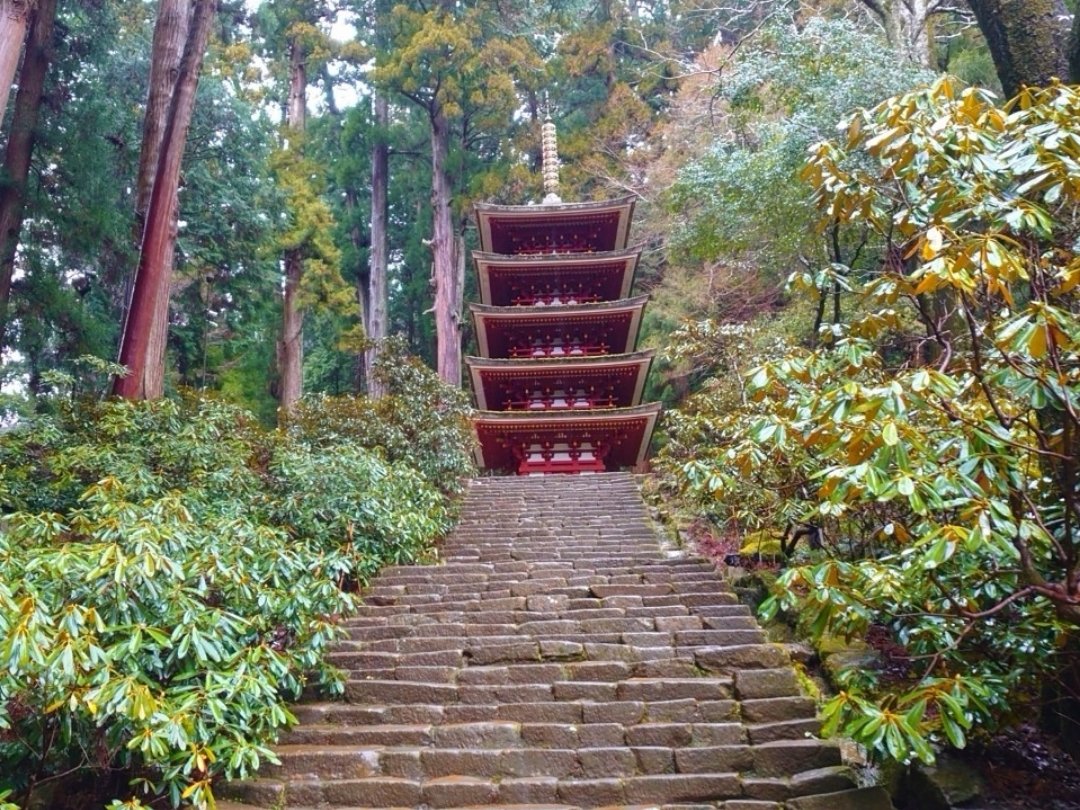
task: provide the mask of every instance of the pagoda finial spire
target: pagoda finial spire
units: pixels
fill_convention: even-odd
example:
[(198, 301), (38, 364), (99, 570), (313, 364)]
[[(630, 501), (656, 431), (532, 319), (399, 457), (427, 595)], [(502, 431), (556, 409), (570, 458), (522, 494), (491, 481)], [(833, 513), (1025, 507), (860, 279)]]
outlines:
[(552, 120), (549, 102), (545, 96), (545, 118), (542, 128), (543, 165), (542, 170), (545, 193), (543, 204), (558, 204), (562, 202), (559, 192), (560, 161), (558, 155), (556, 126)]

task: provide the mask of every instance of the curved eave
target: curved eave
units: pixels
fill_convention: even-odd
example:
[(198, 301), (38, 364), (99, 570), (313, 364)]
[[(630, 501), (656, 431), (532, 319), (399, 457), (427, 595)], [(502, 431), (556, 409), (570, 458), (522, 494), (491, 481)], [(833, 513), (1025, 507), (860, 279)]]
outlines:
[(565, 411), (543, 412), (536, 414), (529, 413), (479, 410), (474, 412), (472, 418), (475, 423), (531, 424), (550, 425), (554, 427), (572, 425), (579, 423), (586, 427), (602, 423), (615, 423), (632, 417), (649, 416), (658, 416), (662, 406), (657, 402), (630, 407), (576, 412)]
[(635, 352), (596, 356), (549, 358), (523, 360), (504, 358), (494, 358), (467, 356), (463, 359), (467, 365), (481, 369), (503, 369), (515, 367), (540, 367), (563, 368), (573, 366), (601, 366), (610, 365), (614, 366), (643, 361), (650, 361), (656, 356), (656, 349), (651, 348)]
[(642, 308), (649, 299), (648, 294), (607, 302), (600, 302), (570, 305), (548, 306), (494, 306), (470, 302), (469, 307), (473, 313), (495, 318), (518, 319), (527, 319), (533, 316), (546, 317), (553, 313), (558, 313), (567, 315), (590, 314), (609, 311), (619, 312)]
[(617, 222), (611, 243), (595, 249), (599, 251), (621, 250), (626, 248), (636, 197), (628, 196), (601, 201), (513, 206), (487, 203), (475, 203), (474, 208), (480, 239), (480, 251), (509, 253), (514, 251), (499, 251), (494, 247), (497, 240), (494, 236), (499, 229), (521, 227), (530, 227), (529, 222), (557, 223), (561, 227), (574, 227), (577, 223), (586, 221), (599, 215), (617, 214)]
[(472, 303), (469, 307), (473, 320), (481, 355), (486, 358), (492, 356), (490, 336), (487, 329), (492, 325), (513, 324), (525, 327), (560, 323), (565, 324), (602, 320), (606, 317), (629, 315), (629, 320), (626, 337), (623, 347), (615, 349), (616, 354), (632, 352), (638, 338), (643, 310), (650, 296), (643, 295), (611, 302), (553, 306), (523, 306), (501, 307)]
[[(644, 462), (661, 407), (658, 402), (633, 407), (577, 412), (548, 412), (538, 413), (479, 411), (473, 414), (473, 425), (478, 441), (477, 457), (480, 464), (488, 469), (500, 469), (510, 467), (503, 445), (515, 442), (534, 441), (549, 437), (553, 438), (568, 437), (584, 433), (593, 438), (615, 437), (624, 436), (612, 462), (620, 466), (633, 466)], [(630, 438), (634, 439), (631, 446), (626, 446)]]
[(656, 351), (650, 348), (641, 352), (583, 357), (534, 359), (518, 359), (465, 357), (465, 362), (468, 367), (470, 377), (478, 408), (482, 410), (492, 409), (485, 378), (497, 374), (501, 376), (512, 375), (517, 378), (526, 379), (557, 375), (575, 375), (602, 377), (606, 373), (619, 373), (626, 370), (633, 374), (633, 384), (627, 405), (633, 406), (640, 403), (646, 379)]
[(592, 267), (596, 268), (621, 262), (623, 266), (617, 299), (629, 297), (643, 247), (637, 246), (621, 250), (592, 253), (565, 253), (513, 255), (476, 251), (472, 254), (478, 277), (481, 300), (485, 305), (493, 305), (492, 274), (518, 273), (524, 278), (556, 276), (566, 268), (573, 267), (575, 272)]
[(621, 207), (633, 207), (637, 198), (632, 194), (603, 200), (515, 205), (484, 202), (476, 202), (473, 207), (477, 213), (489, 213), (508, 214), (531, 213), (534, 217), (538, 214), (585, 212), (589, 213), (610, 208)]

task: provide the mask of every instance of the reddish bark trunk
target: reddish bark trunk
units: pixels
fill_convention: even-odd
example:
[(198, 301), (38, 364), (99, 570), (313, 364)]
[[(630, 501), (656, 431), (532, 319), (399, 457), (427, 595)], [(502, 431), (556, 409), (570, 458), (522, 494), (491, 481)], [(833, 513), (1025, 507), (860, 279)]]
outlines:
[(27, 182), (43, 95), (45, 81), (50, 61), (56, 12), (56, 0), (40, 0), (32, 15), (9, 135), (5, 157), (4, 172), (7, 182), (0, 190), (0, 349), (4, 344), (4, 335), (7, 325), (7, 313), (16, 253), (22, 225)]
[[(285, 288), (283, 300), (282, 330), (277, 348), (279, 387), (278, 394), (281, 414), (286, 416), (303, 394), (303, 313), (299, 305), (299, 287), (302, 277), (303, 257), (299, 248), (285, 251)], [(286, 112), (289, 131), (299, 139), (297, 143), (290, 144), (290, 148), (299, 148), (306, 125), (306, 96), (307, 84), (305, 59), (300, 43), (293, 41), (290, 46), (290, 81)]]
[[(141, 242), (156, 169), (171, 102), (190, 25), (192, 8), (190, 0), (160, 0), (153, 39), (149, 85), (136, 190), (136, 241)], [(162, 397), (164, 390), (169, 306), (174, 262), (178, 217), (178, 202), (174, 199), (169, 242), (164, 262), (168, 279), (155, 303), (143, 384), (145, 398), (152, 399)]]
[(162, 140), (166, 127), (171, 101), (178, 77), (191, 20), (191, 0), (159, 0), (158, 9), (153, 38), (148, 91), (136, 188), (136, 211), (140, 224), (144, 222), (154, 182)]
[(198, 81), (216, 6), (216, 0), (197, 0), (169, 110), (146, 216), (146, 222), (130, 307), (121, 343), (120, 363), (128, 367), (130, 374), (114, 381), (113, 394), (130, 399), (146, 399), (146, 369), (151, 360), (150, 353), (153, 322), (159, 299), (167, 294), (175, 236), (173, 224), (176, 213), (176, 195), (184, 150), (193, 112)]
[(431, 115), (433, 167), (433, 237), (431, 246), (433, 254), (433, 273), (435, 284), (435, 313), (437, 348), (437, 368), (440, 378), (451, 385), (461, 386), (461, 328), (460, 307), (461, 293), (457, 282), (459, 273), (455, 253), (455, 242), (452, 219), (452, 192), (448, 166), (450, 135), (450, 124), (440, 110)]
[(10, 92), (18, 66), (20, 54), (25, 39), (30, 12), (29, 0), (0, 0), (0, 121), (4, 116)]
[[(388, 261), (388, 232), (387, 227), (388, 205), (388, 171), (389, 149), (384, 133), (389, 121), (388, 101), (384, 94), (377, 92), (374, 99), (375, 138), (372, 149), (371, 178), (372, 183), (370, 253), (366, 318), (367, 336), (371, 341), (384, 341), (388, 333), (388, 290), (387, 283)], [(380, 348), (377, 344), (366, 352), (365, 362), (368, 396), (379, 398), (385, 394), (385, 387), (376, 377), (374, 370)]]

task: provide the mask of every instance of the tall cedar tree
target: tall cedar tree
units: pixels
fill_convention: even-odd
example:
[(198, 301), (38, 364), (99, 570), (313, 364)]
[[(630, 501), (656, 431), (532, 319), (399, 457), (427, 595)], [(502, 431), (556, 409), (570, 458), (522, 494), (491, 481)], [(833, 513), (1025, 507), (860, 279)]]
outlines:
[(195, 0), (195, 6), (166, 121), (148, 207), (140, 254), (129, 311), (124, 326), (119, 360), (129, 371), (128, 375), (114, 379), (113, 394), (130, 399), (145, 399), (151, 395), (146, 388), (146, 368), (157, 356), (152, 346), (153, 325), (160, 298), (167, 298), (175, 240), (175, 219), (182, 158), (193, 113), (198, 82), (218, 0)]
[(435, 295), (434, 310), (436, 329), (438, 374), (448, 385), (461, 385), (464, 277), (466, 260), (463, 227), (455, 228), (455, 196), (463, 181), (452, 152), (455, 145), (469, 149), (472, 130), (509, 121), (516, 103), (515, 81), (519, 74), (536, 68), (535, 54), (526, 40), (493, 29), (508, 20), (495, 18), (489, 7), (442, 0), (434, 8), (418, 10), (399, 3), (391, 16), (390, 46), (375, 70), (375, 82), (381, 87), (404, 96), (425, 112), (429, 123), (432, 160), (432, 194), (433, 220), (430, 244)]
[(363, 309), (366, 331), (371, 347), (365, 353), (366, 390), (369, 396), (377, 398), (385, 395), (385, 384), (375, 372), (381, 342), (388, 337), (388, 266), (389, 246), (388, 223), (389, 149), (385, 131), (389, 124), (389, 102), (384, 92), (376, 89), (373, 100), (374, 126), (371, 160), (371, 204), (369, 269), (367, 295)]
[[(135, 244), (141, 243), (170, 106), (191, 21), (192, 0), (160, 0), (152, 43), (149, 85), (136, 186), (135, 217)], [(144, 395), (147, 399), (157, 399), (164, 394), (165, 358), (167, 342), (171, 279), (173, 272), (178, 216), (178, 200), (173, 200), (170, 227), (170, 237), (164, 262), (167, 279), (155, 303), (143, 383)]]
[[(285, 277), (281, 331), (277, 347), (278, 377), (278, 400), (282, 413), (288, 413), (303, 394), (303, 312), (300, 305), (300, 285), (302, 280), (304, 255), (300, 245), (287, 247), (283, 257)], [(286, 121), (291, 142), (288, 148), (299, 150), (305, 133), (307, 112), (306, 108), (307, 70), (305, 47), (301, 37), (294, 32), (289, 38), (289, 70)]]
[(31, 8), (30, 0), (0, 0), (0, 120), (2, 120), (6, 109), (11, 87), (14, 79), (27, 29)]
[(43, 99), (45, 81), (51, 59), (56, 15), (57, 0), (40, 0), (32, 13), (16, 99), (7, 145), (4, 166), (5, 184), (0, 187), (0, 350), (4, 344), (4, 335), (7, 325), (7, 314), (16, 254), (22, 226), (28, 178), (38, 121)]
[[(286, 54), (285, 73), (284, 144), (272, 160), (276, 181), (284, 196), (290, 220), (278, 232), (284, 275), (281, 328), (276, 346), (277, 376), (275, 383), (280, 417), (286, 417), (303, 393), (304, 311), (317, 306), (347, 318), (356, 316), (356, 293), (348, 288), (340, 274), (341, 254), (332, 237), (334, 217), (323, 196), (326, 175), (307, 147), (307, 93), (309, 84), (334, 54), (334, 46), (318, 26), (332, 11), (323, 0), (269, 3), (262, 9), (269, 52)], [(327, 87), (328, 99), (333, 88)]]
[[(389, 296), (388, 292), (389, 246), (388, 202), (390, 149), (386, 132), (390, 122), (389, 100), (385, 91), (374, 87), (372, 103), (374, 129), (371, 147), (371, 198), (369, 263), (365, 289), (360, 290), (365, 331), (370, 344), (363, 357), (367, 396), (378, 398), (385, 394), (385, 385), (375, 369), (381, 344), (389, 335)], [(387, 29), (390, 3), (386, 0), (375, 0), (372, 6), (376, 48), (385, 48), (388, 42)]]

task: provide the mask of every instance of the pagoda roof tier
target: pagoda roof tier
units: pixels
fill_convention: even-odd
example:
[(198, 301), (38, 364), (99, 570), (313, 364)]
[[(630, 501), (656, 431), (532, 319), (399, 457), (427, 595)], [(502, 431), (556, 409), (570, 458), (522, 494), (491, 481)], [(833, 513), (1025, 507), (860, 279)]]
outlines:
[(573, 472), (611, 470), (638, 465), (644, 461), (661, 406), (658, 402), (634, 407), (586, 411), (570, 411), (533, 413), (480, 411), (473, 416), (473, 424), (478, 440), (477, 460), (485, 468), (520, 472)]
[(479, 409), (501, 411), (584, 410), (638, 405), (655, 351), (648, 350), (631, 354), (532, 360), (475, 358), (465, 357)]
[(473, 251), (473, 258), (477, 269), (481, 299), (484, 304), (500, 306), (526, 305), (558, 298), (565, 303), (616, 300), (629, 296), (641, 248), (599, 253), (564, 253), (521, 255), (509, 255)]
[(481, 356), (489, 358), (514, 358), (567, 357), (629, 353), (634, 350), (647, 294), (633, 298), (579, 305), (494, 307), (480, 304), (470, 304)]
[(626, 248), (635, 199), (632, 195), (605, 201), (576, 203), (512, 206), (477, 203), (475, 209), (479, 231), (481, 251), (509, 255), (559, 253), (590, 253), (622, 250)]

